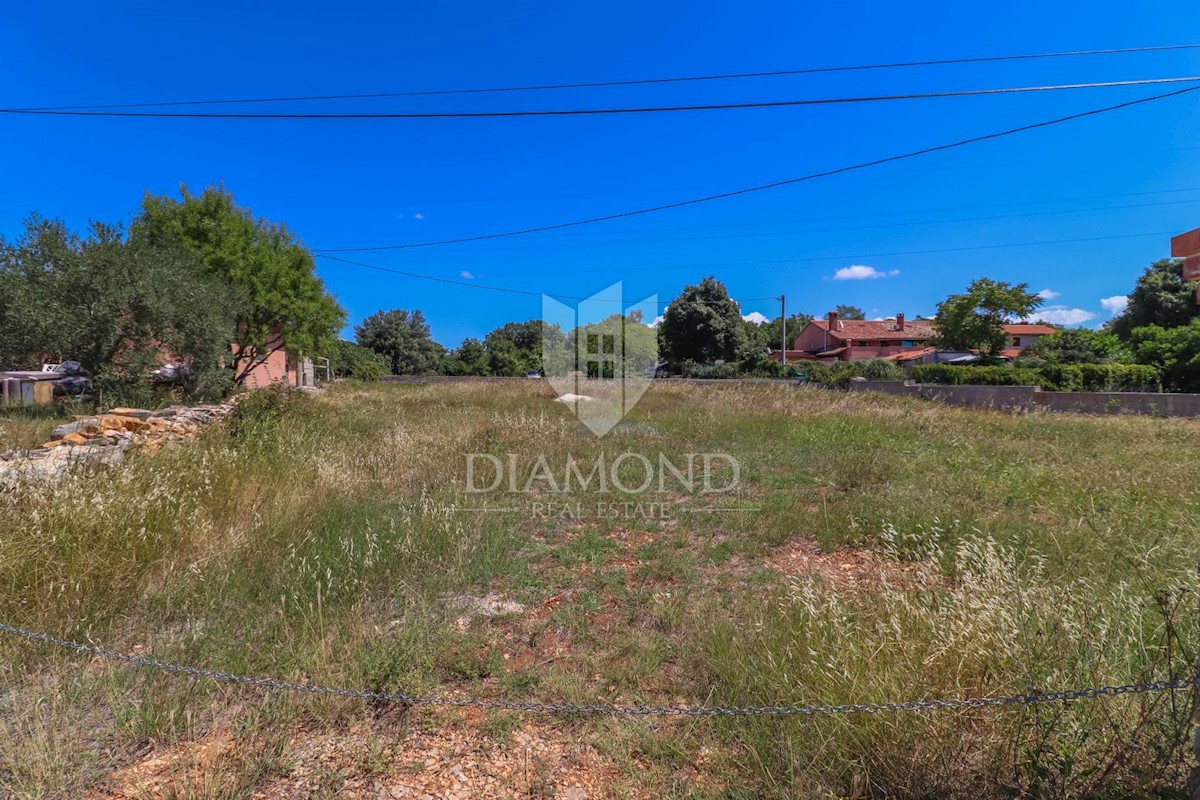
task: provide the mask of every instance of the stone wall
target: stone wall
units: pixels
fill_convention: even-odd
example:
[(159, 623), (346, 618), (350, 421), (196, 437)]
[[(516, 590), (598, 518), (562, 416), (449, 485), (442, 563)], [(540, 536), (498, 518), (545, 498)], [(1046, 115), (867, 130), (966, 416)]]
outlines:
[(1101, 414), (1144, 414), (1177, 417), (1200, 416), (1200, 394), (1111, 392), (1048, 392), (1036, 387), (978, 386), (951, 386), (916, 384), (906, 381), (851, 382), (850, 390), (856, 392), (875, 392), (898, 396), (909, 396), (961, 406), (1021, 410), (1040, 408), (1053, 411)]

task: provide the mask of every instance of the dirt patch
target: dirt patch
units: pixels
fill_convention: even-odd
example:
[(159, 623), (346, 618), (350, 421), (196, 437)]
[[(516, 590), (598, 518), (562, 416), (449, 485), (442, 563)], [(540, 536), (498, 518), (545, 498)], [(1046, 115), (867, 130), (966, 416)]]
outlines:
[[(284, 773), (267, 776), (249, 796), (259, 800), (305, 800), (316, 797), (335, 797), (355, 800), (374, 798), (456, 799), (529, 797), (583, 800), (615, 797), (636, 798), (653, 796), (635, 786), (630, 775), (591, 745), (586, 736), (549, 720), (532, 718), (490, 721), (483, 712), (471, 710), (451, 716), (434, 711), (422, 713), (430, 718), (420, 719), (397, 714), (358, 722), (335, 731), (302, 726), (295, 731), (283, 752)], [(190, 796), (205, 786), (202, 774), (230, 753), (231, 739), (217, 733), (203, 740), (179, 745), (109, 775), (109, 793), (92, 796), (93, 800), (120, 800)]]
[(177, 745), (160, 751), (152, 750), (142, 759), (112, 772), (105, 781), (108, 787), (105, 793), (88, 796), (93, 800), (117, 800), (174, 797), (179, 786), (198, 787), (212, 783), (214, 774), (220, 771), (223, 763), (231, 756), (235, 745), (230, 737), (224, 734), (213, 734), (201, 740)]
[[(910, 582), (917, 571), (917, 565), (881, 558), (870, 550), (842, 548), (829, 552), (822, 552), (814, 541), (808, 540), (794, 540), (770, 551), (758, 563), (786, 576), (815, 576), (840, 588), (868, 588), (884, 582)], [(755, 567), (742, 559), (731, 559), (730, 568), (736, 571)]]

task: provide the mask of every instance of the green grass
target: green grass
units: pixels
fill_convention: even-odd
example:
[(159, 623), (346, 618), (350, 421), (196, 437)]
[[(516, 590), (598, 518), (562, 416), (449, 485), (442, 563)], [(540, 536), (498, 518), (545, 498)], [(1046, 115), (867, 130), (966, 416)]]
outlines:
[[(540, 384), (340, 385), (319, 399), (261, 403), (188, 447), (132, 459), (94, 478), (1, 495), (0, 555), (0, 620), (53, 633), (224, 670), (355, 687), (543, 701), (752, 704), (878, 702), (1134, 682), (1184, 674), (1195, 663), (1198, 646), (1200, 423), (1184, 420), (1003, 414), (946, 408), (916, 401), (780, 387), (654, 386), (611, 436), (595, 440)], [(616, 790), (682, 797), (949, 796), (1164, 797), (1179, 789), (1190, 738), (1188, 696), (1129, 696), (1061, 705), (914, 714), (690, 721), (574, 719), (553, 723), (593, 741), (625, 777)], [(0, 638), (0, 791), (19, 797), (73, 797), (146, 749), (233, 731), (247, 746), (202, 796), (237, 796), (288, 771), (288, 735), (296, 724), (342, 726), (373, 711), (356, 702), (258, 694), (110, 665), (81, 669), (80, 657)], [(686, 453), (727, 452), (742, 465), (738, 493), (698, 498), (652, 491), (638, 500), (681, 506), (737, 506), (754, 511), (673, 514), (667, 519), (535, 517), (525, 496), (465, 494), (465, 453), (518, 454), (524, 481), (535, 458), (613, 459), (627, 450), (682, 461)], [(377, 742), (349, 769), (371, 776), (406, 764), (400, 742)], [(464, 600), (492, 593), (522, 603), (525, 612), (492, 617), (464, 613)], [(784, 555), (804, 541), (817, 544), (832, 568), (778, 571)], [(33, 441), (54, 422), (3, 418), (0, 427), (9, 442)], [(470, 727), (480, 737), (503, 741), (519, 722), (497, 713)], [(859, 550), (856, 581), (841, 579), (839, 555)], [(613, 498), (585, 492), (583, 507)], [(412, 712), (419, 725), (441, 719)]]

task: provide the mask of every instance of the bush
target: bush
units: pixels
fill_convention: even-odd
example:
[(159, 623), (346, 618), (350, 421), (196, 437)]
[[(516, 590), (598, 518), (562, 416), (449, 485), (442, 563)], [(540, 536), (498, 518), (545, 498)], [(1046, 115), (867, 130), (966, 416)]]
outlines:
[(1136, 391), (1143, 390), (1155, 391), (1159, 390), (1159, 373), (1155, 367), (1144, 365), (1118, 364), (1082, 364), (1078, 365), (1082, 378), (1082, 391)]
[(1149, 366), (1118, 364), (1084, 364), (1056, 365), (1044, 364), (1038, 368), (961, 365), (917, 365), (912, 370), (911, 377), (918, 383), (949, 385), (1024, 386), (1037, 386), (1046, 391), (1119, 391), (1154, 390), (1158, 384), (1157, 370)]
[(243, 440), (267, 438), (277, 433), (285, 417), (294, 414), (300, 405), (308, 401), (303, 392), (293, 388), (281, 385), (274, 385), (267, 388), (247, 391), (238, 398), (229, 420), (230, 433), (234, 438)]
[(919, 383), (951, 385), (1024, 386), (1042, 386), (1043, 379), (1036, 370), (1007, 367), (957, 365), (919, 365), (912, 368), (911, 378)]
[(749, 358), (739, 363), (740, 372), (744, 377), (763, 378), (787, 378), (790, 374), (795, 364), (784, 364), (765, 357)]
[(1067, 364), (1045, 364), (1036, 370), (1042, 377), (1041, 387), (1046, 390), (1061, 391), (1079, 391), (1083, 389), (1083, 374), (1079, 365)]
[(689, 378), (714, 379), (726, 379), (740, 377), (741, 373), (739, 365), (735, 363), (716, 364), (712, 365), (701, 364), (691, 361), (684, 361), (680, 371), (682, 377)]
[(853, 378), (860, 377), (870, 380), (898, 380), (904, 377), (902, 368), (894, 362), (878, 359), (866, 360), (868, 361), (826, 363), (820, 362), (813, 362), (805, 365), (804, 369), (808, 372), (810, 381), (824, 385), (830, 388), (845, 388)]
[(335, 376), (353, 378), (358, 380), (373, 381), (389, 373), (389, 365), (387, 359), (379, 353), (351, 342), (339, 340), (334, 347), (330, 360), (331, 368)]

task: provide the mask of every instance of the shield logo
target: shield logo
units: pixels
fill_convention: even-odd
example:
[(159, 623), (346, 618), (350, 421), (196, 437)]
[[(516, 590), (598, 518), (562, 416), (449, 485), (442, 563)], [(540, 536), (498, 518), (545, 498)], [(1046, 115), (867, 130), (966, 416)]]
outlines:
[(658, 304), (656, 294), (625, 308), (622, 293), (622, 282), (617, 282), (572, 307), (543, 294), (542, 347), (543, 375), (557, 393), (559, 401), (568, 405), (584, 425), (599, 438), (609, 433), (640, 399), (648, 387), (658, 364), (657, 332), (646, 323), (655, 318)]

